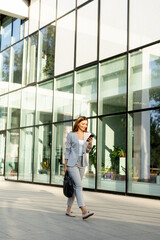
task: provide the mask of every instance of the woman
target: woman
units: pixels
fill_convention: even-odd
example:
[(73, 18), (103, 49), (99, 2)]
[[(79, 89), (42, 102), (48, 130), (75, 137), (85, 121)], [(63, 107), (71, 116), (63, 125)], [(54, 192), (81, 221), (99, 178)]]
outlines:
[(90, 136), (90, 132), (87, 132), (88, 123), (88, 119), (84, 116), (80, 116), (76, 121), (73, 128), (73, 132), (68, 133), (67, 138), (66, 148), (65, 159), (65, 172), (68, 170), (74, 182), (74, 192), (72, 197), (68, 199), (67, 206), (66, 215), (71, 217), (75, 217), (75, 216), (71, 210), (75, 197), (76, 195), (77, 202), (80, 209), (81, 207), (82, 214), (82, 218), (85, 219), (93, 215), (95, 213), (87, 211), (85, 204), (83, 200), (82, 191), (82, 179), (85, 171), (85, 167), (88, 166), (88, 154), (91, 149), (93, 140)]

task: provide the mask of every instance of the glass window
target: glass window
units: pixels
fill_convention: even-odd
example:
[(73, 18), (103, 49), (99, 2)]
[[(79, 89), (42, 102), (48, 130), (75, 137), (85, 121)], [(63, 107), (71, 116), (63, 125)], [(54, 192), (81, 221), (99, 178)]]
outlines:
[(107, 114), (126, 111), (126, 91), (127, 71), (127, 60), (126, 56), (122, 56), (122, 57), (110, 60), (111, 61), (103, 62), (100, 66), (100, 88), (99, 92), (100, 98), (99, 96), (100, 101), (99, 108), (99, 114)]
[(20, 33), (21, 23), (21, 19), (15, 19), (13, 22), (13, 43), (14, 43), (20, 40)]
[(55, 79), (55, 83), (54, 100), (54, 121), (59, 121), (68, 120), (72, 119), (72, 115), (73, 99), (73, 74), (71, 74)]
[(41, 8), (40, 23), (40, 27), (42, 27), (48, 24), (54, 20), (55, 20), (56, 16), (56, 0), (41, 0)]
[(75, 29), (75, 12), (73, 12), (62, 18), (57, 21), (56, 32), (56, 50), (55, 55), (56, 53), (55, 62), (55, 75), (57, 75), (68, 71), (73, 70), (74, 64), (74, 49)]
[(97, 135), (96, 132), (97, 119), (92, 118), (94, 119), (88, 119), (88, 132), (89, 132), (95, 135), (94, 139), (93, 137), (92, 148), (89, 154), (89, 160), (88, 165), (85, 169), (85, 171), (83, 179), (83, 187), (90, 188), (95, 188), (95, 183), (96, 167), (96, 155), (97, 153), (96, 136)]
[(86, 116), (95, 116), (97, 113), (97, 66), (92, 66), (94, 67), (91, 67), (78, 71), (76, 75), (75, 95), (74, 114), (74, 118), (76, 118), (81, 115)]
[(149, 195), (155, 195), (160, 196), (160, 110), (155, 110), (151, 111), (139, 112), (129, 115), (129, 154), (128, 158), (129, 162), (128, 177), (129, 182), (128, 183), (128, 191), (132, 193), (142, 194)]
[(158, 0), (154, 0), (154, 2), (150, 0), (140, 0), (142, 1), (136, 0), (131, 0), (130, 3), (130, 49), (132, 49), (149, 43), (154, 41), (159, 40), (160, 36), (160, 30), (159, 32), (160, 27), (159, 14), (160, 5), (160, 1)]
[(2, 50), (10, 46), (11, 44), (11, 36), (12, 22), (12, 18), (10, 17), (5, 17), (2, 21), (2, 25), (1, 30), (2, 28), (1, 35), (1, 50)]
[(16, 128), (20, 127), (20, 103), (21, 95), (21, 91), (15, 91), (17, 92), (13, 92), (9, 94), (9, 115), (8, 126), (6, 127), (11, 128)]
[(58, 0), (58, 14), (57, 12), (58, 16), (56, 17), (59, 17), (65, 14), (75, 8), (76, 0), (68, 0), (70, 1), (62, 0)]
[(0, 70), (0, 94), (2, 94), (6, 92), (8, 92), (9, 82), (10, 65), (10, 64), (10, 49), (7, 50), (1, 53), (1, 57), (0, 61), (1, 59)]
[(31, 36), (29, 40), (29, 63), (28, 61), (29, 69), (29, 76), (28, 83), (36, 82), (37, 80), (37, 64), (38, 48), (38, 33), (35, 33), (37, 34)]
[(56, 184), (62, 185), (63, 183), (64, 173), (65, 157), (66, 139), (68, 132), (72, 131), (72, 122), (64, 122), (66, 123), (57, 124), (53, 125), (53, 152), (52, 157), (53, 155), (52, 162), (52, 176), (51, 183)]
[(8, 95), (2, 95), (4, 96), (0, 96), (0, 130), (5, 130), (6, 128), (7, 123), (7, 119), (8, 103)]
[(103, 59), (111, 56), (116, 55), (127, 50), (127, 0), (111, 0), (113, 1), (107, 0), (101, 0), (101, 15), (100, 24), (101, 22), (100, 29), (100, 59)]
[(30, 34), (38, 30), (39, 20), (39, 0), (31, 0), (30, 3), (31, 1), (30, 5), (30, 9), (29, 24), (29, 34)]
[(77, 51), (76, 66), (84, 65), (84, 64), (97, 60), (97, 27), (98, 19), (97, 21), (98, 11), (98, 7), (97, 0), (95, 0), (86, 5), (78, 10), (77, 29)]
[(12, 60), (13, 68), (11, 81), (10, 86), (10, 90), (17, 89), (15, 88), (20, 88), (22, 83), (22, 74), (23, 58), (23, 48), (24, 42), (22, 41), (13, 46), (12, 50), (14, 51), (11, 51), (13, 59)]
[(52, 122), (52, 114), (53, 96), (53, 81), (50, 81), (50, 82), (39, 84), (37, 91), (37, 123), (40, 124), (51, 122)]
[(42, 126), (36, 127), (36, 135), (35, 152), (34, 171), (34, 182), (49, 183), (50, 181), (50, 170), (51, 156), (51, 152), (52, 134), (52, 126), (50, 125), (44, 125), (46, 126)]
[(22, 89), (22, 102), (21, 106), (22, 110), (21, 119), (21, 126), (29, 126), (34, 125), (35, 115), (35, 90), (36, 90), (35, 86), (30, 86), (32, 87), (29, 87)]
[(54, 66), (55, 48), (55, 28), (54, 24), (52, 24), (48, 26), (40, 31), (40, 80), (44, 80), (53, 77), (54, 71)]
[(126, 169), (126, 116), (124, 115), (115, 115), (117, 116), (103, 117), (99, 119), (99, 123), (98, 156), (98, 164), (97, 162), (98, 170), (98, 180), (97, 185), (98, 189), (109, 190), (114, 191), (125, 192)]
[(5, 170), (5, 177), (6, 179), (10, 179), (17, 180), (18, 161), (19, 155), (19, 130), (11, 130), (13, 131), (8, 131), (7, 134), (6, 152)]
[(20, 153), (19, 162), (19, 166), (18, 170), (19, 170), (18, 178), (19, 180), (28, 181), (32, 181), (32, 171), (33, 167), (34, 149), (34, 128), (25, 128), (20, 130)]
[(4, 170), (5, 156), (5, 143), (6, 135), (4, 134), (0, 134), (0, 147), (1, 145), (0, 150), (0, 176), (4, 175)]
[(156, 44), (156, 45), (146, 48), (140, 50), (132, 53), (130, 55), (130, 68), (129, 89), (129, 110), (141, 109), (146, 108), (152, 107), (156, 107), (160, 106), (160, 101), (159, 97), (160, 93), (160, 80), (159, 82), (160, 74), (160, 44)]

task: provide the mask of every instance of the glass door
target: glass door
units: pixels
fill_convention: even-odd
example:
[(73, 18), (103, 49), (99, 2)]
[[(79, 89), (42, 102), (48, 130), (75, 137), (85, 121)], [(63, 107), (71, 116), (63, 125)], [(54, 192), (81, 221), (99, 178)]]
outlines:
[(4, 168), (5, 154), (5, 143), (6, 135), (4, 133), (0, 133), (0, 176), (3, 176), (4, 174)]

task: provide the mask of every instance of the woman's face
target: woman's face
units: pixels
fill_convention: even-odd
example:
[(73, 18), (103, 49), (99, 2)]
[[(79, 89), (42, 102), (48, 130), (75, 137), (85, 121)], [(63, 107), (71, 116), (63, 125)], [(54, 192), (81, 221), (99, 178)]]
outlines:
[(88, 121), (86, 120), (81, 121), (78, 125), (78, 127), (81, 131), (85, 131), (87, 129), (88, 125)]

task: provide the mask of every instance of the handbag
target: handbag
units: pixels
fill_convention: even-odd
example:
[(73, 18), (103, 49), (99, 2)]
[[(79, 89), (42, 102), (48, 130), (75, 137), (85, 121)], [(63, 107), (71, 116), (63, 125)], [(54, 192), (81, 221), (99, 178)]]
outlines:
[(69, 174), (69, 173), (70, 172), (66, 171), (64, 176), (63, 187), (63, 194), (67, 197), (69, 198), (72, 197), (74, 191), (73, 184), (74, 184), (73, 180)]

